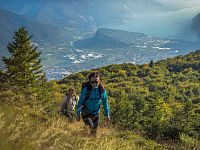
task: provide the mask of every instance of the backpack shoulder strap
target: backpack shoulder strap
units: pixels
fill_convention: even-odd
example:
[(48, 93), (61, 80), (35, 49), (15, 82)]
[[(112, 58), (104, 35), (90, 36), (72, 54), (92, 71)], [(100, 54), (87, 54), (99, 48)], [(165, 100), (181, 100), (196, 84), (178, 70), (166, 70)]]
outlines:
[(68, 100), (68, 95), (66, 93), (64, 96), (64, 102), (67, 102)]
[(88, 99), (89, 99), (90, 95), (90, 94), (92, 87), (91, 85), (88, 85), (87, 88), (85, 99), (84, 99), (83, 104), (83, 106)]
[(89, 84), (89, 80), (88, 82), (85, 82), (82, 84), (81, 93), (82, 91), (85, 87), (88, 87), (90, 83)]
[(61, 109), (61, 112), (64, 113), (67, 107), (67, 104), (68, 98), (66, 94), (64, 96), (64, 100), (62, 101), (60, 105)]
[(98, 86), (100, 98), (101, 100), (103, 97), (103, 93), (105, 89), (104, 88), (102, 84), (100, 82), (99, 88)]

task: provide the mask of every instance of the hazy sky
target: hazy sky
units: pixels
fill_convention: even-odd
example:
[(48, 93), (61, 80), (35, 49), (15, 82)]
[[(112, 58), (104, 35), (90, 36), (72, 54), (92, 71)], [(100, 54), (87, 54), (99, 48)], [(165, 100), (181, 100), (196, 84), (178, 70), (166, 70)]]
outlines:
[(200, 6), (200, 0), (156, 0), (159, 2), (167, 6), (172, 6), (178, 8), (184, 8), (191, 7), (195, 8)]

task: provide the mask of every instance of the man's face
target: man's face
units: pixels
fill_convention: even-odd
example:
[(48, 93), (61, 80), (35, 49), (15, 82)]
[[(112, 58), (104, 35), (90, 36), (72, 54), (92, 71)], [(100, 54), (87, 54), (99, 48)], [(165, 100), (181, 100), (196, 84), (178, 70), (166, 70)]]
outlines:
[(97, 88), (100, 82), (100, 78), (98, 77), (91, 77), (91, 81), (90, 79), (91, 85), (93, 88)]
[(74, 93), (74, 91), (73, 90), (69, 90), (69, 94), (72, 96)]

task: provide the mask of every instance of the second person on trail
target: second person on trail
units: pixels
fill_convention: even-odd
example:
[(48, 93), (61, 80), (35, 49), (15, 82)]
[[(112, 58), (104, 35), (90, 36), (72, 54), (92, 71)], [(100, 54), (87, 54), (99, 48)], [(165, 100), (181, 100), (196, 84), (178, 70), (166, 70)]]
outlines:
[(90, 126), (91, 132), (92, 135), (96, 135), (97, 129), (99, 122), (100, 103), (102, 102), (104, 110), (105, 119), (108, 123), (110, 121), (109, 112), (108, 100), (107, 98), (106, 91), (101, 84), (100, 78), (100, 74), (96, 72), (94, 72), (89, 75), (89, 84), (84, 87), (83, 88), (80, 98), (78, 102), (77, 109), (76, 114), (77, 112), (77, 119), (79, 122), (80, 118), (80, 113), (85, 124)]
[(65, 116), (71, 121), (75, 118), (75, 109), (77, 102), (79, 98), (76, 94), (75, 91), (75, 89), (73, 88), (69, 88), (68, 91), (68, 93), (64, 95), (63, 101), (61, 102), (60, 107), (60, 113)]

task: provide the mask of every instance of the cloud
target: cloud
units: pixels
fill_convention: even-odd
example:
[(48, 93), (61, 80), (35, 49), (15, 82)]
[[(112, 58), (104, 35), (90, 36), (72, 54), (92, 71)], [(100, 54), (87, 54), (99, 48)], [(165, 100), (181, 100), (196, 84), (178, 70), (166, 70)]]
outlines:
[[(156, 0), (159, 2), (164, 5), (172, 7), (179, 9), (182, 9), (190, 7), (191, 9), (191, 7), (195, 8), (199, 6), (200, 2), (200, 0)], [(199, 8), (200, 10), (200, 7)]]

